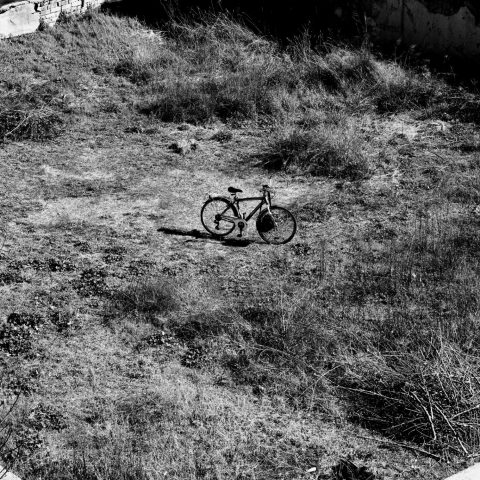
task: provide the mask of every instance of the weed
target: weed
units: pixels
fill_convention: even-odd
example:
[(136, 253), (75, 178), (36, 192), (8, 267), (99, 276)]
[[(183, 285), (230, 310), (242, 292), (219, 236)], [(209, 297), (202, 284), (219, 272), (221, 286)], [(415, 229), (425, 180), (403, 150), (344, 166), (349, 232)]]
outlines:
[(120, 246), (113, 246), (104, 249), (104, 253), (103, 260), (108, 264), (119, 262), (123, 259), (126, 252), (124, 247)]
[(136, 348), (140, 351), (143, 349), (148, 348), (161, 347), (159, 346), (166, 347), (164, 346), (170, 347), (175, 345), (175, 339), (173, 335), (169, 331), (161, 330), (161, 331), (150, 335), (142, 339), (139, 343)]
[(33, 332), (38, 330), (40, 324), (43, 323), (43, 319), (39, 316), (34, 314), (15, 313), (11, 313), (3, 324), (0, 325), (0, 350), (1, 350), (10, 355), (20, 355), (29, 353), (32, 348), (32, 338)]
[(106, 280), (107, 273), (103, 269), (89, 268), (81, 272), (79, 278), (75, 279), (73, 283), (74, 289), (82, 296), (86, 297), (103, 295), (108, 292), (108, 288), (105, 278)]
[(55, 311), (50, 314), (49, 319), (51, 323), (55, 326), (57, 332), (62, 333), (68, 332), (74, 324), (72, 316), (69, 312), (63, 312)]
[(40, 431), (44, 429), (48, 429), (56, 431), (64, 430), (68, 425), (67, 421), (62, 413), (58, 409), (51, 405), (39, 403), (32, 411), (29, 415), (29, 426), (34, 429)]
[(171, 281), (161, 278), (150, 277), (150, 278), (139, 280), (132, 283), (125, 289), (119, 292), (115, 298), (115, 304), (119, 311), (126, 313), (141, 315), (149, 318), (159, 314), (164, 314), (179, 307), (179, 302), (175, 288)]

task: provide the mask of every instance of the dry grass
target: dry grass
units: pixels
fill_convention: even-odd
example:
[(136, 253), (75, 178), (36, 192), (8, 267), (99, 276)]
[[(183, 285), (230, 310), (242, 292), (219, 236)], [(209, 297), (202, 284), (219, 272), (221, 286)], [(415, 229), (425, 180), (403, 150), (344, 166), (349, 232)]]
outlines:
[[(105, 479), (190, 478), (305, 478), (306, 470), (316, 465), (323, 476), (343, 456), (374, 469), (379, 477), (434, 478), (444, 474), (447, 467), (355, 439), (353, 423), (380, 432), (396, 442), (410, 441), (444, 459), (478, 453), (478, 249), (476, 125), (439, 128), (428, 119), (447, 116), (473, 120), (474, 95), (463, 108), (459, 99), (439, 99), (439, 92), (451, 91), (441, 82), (379, 58), (364, 49), (329, 46), (318, 52), (300, 43), (285, 49), (225, 17), (172, 25), (163, 33), (148, 31), (137, 21), (93, 14), (79, 22), (68, 21), (36, 35), (0, 42), (0, 97), (23, 111), (38, 113), (18, 136), (6, 135), (24, 117), (6, 121), (0, 163), (4, 187), (5, 261), (0, 274), (0, 301), (7, 320), (0, 329), (2, 399), (22, 391), (25, 403), (6, 423), (14, 431), (9, 444), (17, 454), (7, 457), (25, 478)], [(224, 193), (229, 184), (253, 192), (266, 181), (279, 185), (277, 199), (296, 214), (300, 228), (292, 244), (276, 248), (260, 243), (252, 230), (243, 249), (196, 235), (199, 208), (207, 193)], [(168, 150), (173, 141), (195, 141), (199, 148), (184, 158)], [(260, 155), (266, 164), (253, 165)], [(60, 125), (65, 138), (55, 136)]]

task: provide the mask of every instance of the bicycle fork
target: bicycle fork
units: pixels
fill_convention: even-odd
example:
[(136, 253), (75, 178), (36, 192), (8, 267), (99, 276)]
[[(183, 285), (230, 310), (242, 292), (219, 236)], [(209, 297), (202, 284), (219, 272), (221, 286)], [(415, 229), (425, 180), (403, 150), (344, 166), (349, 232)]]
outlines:
[(266, 204), (267, 206), (267, 211), (273, 221), (275, 231), (277, 228), (277, 223), (274, 216), (273, 215), (270, 208), (271, 206), (271, 196), (270, 192), (268, 192)]

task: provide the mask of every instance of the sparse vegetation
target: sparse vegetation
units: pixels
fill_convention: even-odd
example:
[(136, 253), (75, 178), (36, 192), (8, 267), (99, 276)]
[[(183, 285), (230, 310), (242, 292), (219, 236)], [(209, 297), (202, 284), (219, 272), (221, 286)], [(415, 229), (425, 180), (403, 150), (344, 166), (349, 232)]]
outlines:
[[(373, 471), (379, 478), (434, 479), (448, 471), (447, 461), (479, 455), (479, 225), (477, 93), (446, 85), (431, 73), (385, 60), (364, 48), (323, 44), (314, 50), (305, 38), (285, 47), (224, 16), (167, 25), (163, 32), (151, 31), (135, 20), (92, 13), (82, 20), (64, 19), (56, 28), (0, 42), (0, 167), (4, 196), (2, 208), (5, 265), (0, 270), (0, 390), (6, 399), (21, 392), (23, 400), (5, 424), (12, 433), (0, 456), (26, 479), (269, 478), (304, 479), (315, 465), (317, 475), (338, 479), (348, 464), (357, 472)], [(280, 247), (266, 246), (248, 232), (250, 242), (225, 243), (199, 235), (198, 207), (207, 194), (224, 194), (229, 184), (241, 187), (248, 196), (266, 182), (274, 183), (300, 223), (295, 243)], [(406, 445), (422, 455), (414, 458), (398, 446)]]

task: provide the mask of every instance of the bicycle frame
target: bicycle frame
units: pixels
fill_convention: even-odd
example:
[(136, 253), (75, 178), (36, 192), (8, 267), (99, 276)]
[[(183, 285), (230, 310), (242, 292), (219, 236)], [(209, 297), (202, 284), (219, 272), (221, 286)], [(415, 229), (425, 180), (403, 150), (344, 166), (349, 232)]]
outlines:
[[(265, 204), (270, 212), (271, 201), (271, 197), (270, 192), (266, 192), (266, 194), (261, 197), (254, 197), (238, 198), (236, 195), (230, 203), (232, 203), (236, 209), (238, 213), (238, 217), (233, 217), (221, 214), (219, 215), (220, 219), (229, 220), (235, 222), (239, 219), (245, 220), (247, 223)], [(247, 216), (241, 216), (239, 206), (241, 202), (257, 201), (258, 199), (259, 203)]]
[(270, 206), (270, 201), (264, 196), (262, 197), (248, 197), (239, 199), (237, 198), (234, 199), (234, 202), (236, 205), (240, 216), (240, 213), (239, 204), (243, 202), (256, 201), (258, 200), (259, 202), (255, 208), (244, 218), (248, 222), (265, 204), (269, 210)]

